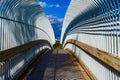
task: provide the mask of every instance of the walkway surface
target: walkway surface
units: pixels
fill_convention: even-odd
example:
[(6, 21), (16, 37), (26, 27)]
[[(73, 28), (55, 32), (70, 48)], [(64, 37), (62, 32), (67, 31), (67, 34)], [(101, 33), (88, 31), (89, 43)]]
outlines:
[(75, 61), (76, 63), (76, 59), (72, 58), (71, 57), (69, 54), (65, 53), (65, 51), (63, 50), (56, 50), (54, 51), (49, 51), (42, 57), (41, 58), (33, 67), (33, 69), (30, 74), (27, 78), (27, 80), (84, 80), (82, 75), (78, 67), (79, 66), (74, 63)]

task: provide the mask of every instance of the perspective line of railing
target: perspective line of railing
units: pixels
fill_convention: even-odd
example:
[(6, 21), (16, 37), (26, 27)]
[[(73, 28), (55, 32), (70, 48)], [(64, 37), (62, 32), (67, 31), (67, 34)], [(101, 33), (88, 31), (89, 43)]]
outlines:
[(51, 47), (50, 43), (46, 40), (38, 40), (30, 42), (29, 43), (18, 46), (7, 50), (3, 51), (0, 52), (0, 62), (3, 61), (4, 61), (17, 54), (21, 54), (18, 52), (21, 52), (30, 48), (33, 47), (38, 44), (45, 43), (49, 44)]
[(88, 68), (84, 63), (72, 50), (68, 48), (67, 48), (64, 50), (68, 53), (72, 54), (77, 60), (82, 68), (84, 69), (85, 73), (87, 73), (87, 76), (90, 78), (88, 78), (85, 76), (84, 75), (83, 73), (83, 77), (84, 76), (85, 80), (97, 80), (95, 76)]
[(99, 49), (86, 44), (79, 41), (72, 39), (68, 39), (70, 40), (67, 40), (64, 46), (64, 47), (68, 44), (70, 43), (75, 45), (83, 50), (89, 54), (95, 57), (101, 61), (108, 65), (114, 69), (118, 71), (120, 71), (120, 63), (119, 65), (120, 61), (120, 58), (111, 54), (110, 54), (107, 52), (103, 51)]
[[(39, 61), (42, 56), (43, 55), (48, 51), (50, 50), (47, 48), (45, 49), (43, 49), (40, 53), (40, 54), (33, 58), (30, 62), (31, 63), (29, 63), (17, 74), (13, 80), (26, 80), (32, 70), (33, 65), (34, 65)], [(27, 74), (26, 76), (26, 72), (28, 72)]]
[(52, 49), (51, 44), (46, 40), (35, 40), (37, 41), (33, 41), (19, 46), (6, 50), (0, 52), (0, 80), (13, 80), (17, 75), (22, 70), (36, 57), (41, 54), (42, 54), (41, 52), (46, 49)]

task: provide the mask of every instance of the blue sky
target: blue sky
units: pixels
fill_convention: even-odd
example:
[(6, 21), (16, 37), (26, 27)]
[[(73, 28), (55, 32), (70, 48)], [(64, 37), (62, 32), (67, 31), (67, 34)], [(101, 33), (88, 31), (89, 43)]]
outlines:
[(53, 27), (55, 35), (56, 38), (59, 39), (61, 34), (62, 25), (66, 11), (69, 5), (70, 1), (71, 0), (38, 0), (41, 6), (42, 6), (44, 11), (48, 17)]

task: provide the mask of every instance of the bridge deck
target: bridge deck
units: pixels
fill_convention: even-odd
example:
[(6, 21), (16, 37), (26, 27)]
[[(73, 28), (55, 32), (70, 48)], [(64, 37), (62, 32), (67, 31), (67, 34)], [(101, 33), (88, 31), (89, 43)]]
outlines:
[(82, 70), (81, 72), (80, 69), (77, 63), (76, 64), (77, 60), (75, 58), (71, 58), (72, 56), (68, 54), (63, 50), (55, 50), (53, 51), (48, 51), (43, 57), (39, 58), (41, 59), (33, 66), (32, 71), (31, 71), (26, 79), (29, 80), (85, 80), (82, 74)]

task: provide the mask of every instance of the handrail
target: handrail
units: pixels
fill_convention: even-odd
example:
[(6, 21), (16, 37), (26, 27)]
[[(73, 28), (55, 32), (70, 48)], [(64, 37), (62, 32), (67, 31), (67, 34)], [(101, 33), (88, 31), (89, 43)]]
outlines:
[(43, 55), (50, 49), (47, 48), (45, 49), (44, 49), (38, 53), (40, 53), (40, 54), (33, 58), (30, 62), (31, 63), (29, 63), (15, 76), (16, 77), (12, 79), (15, 80), (25, 80), (23, 78), (28, 76), (25, 75), (26, 71), (29, 71), (33, 66), (33, 65), (37, 63), (42, 56)]
[(85, 79), (86, 80), (97, 80), (97, 78), (95, 76), (84, 63), (72, 50), (68, 48), (66, 48), (65, 51), (71, 54), (76, 58), (80, 65), (82, 67), (89, 78), (86, 77), (86, 74), (85, 76), (83, 72), (83, 74)]
[(22, 54), (19, 52), (21, 52), (30, 48), (38, 44), (45, 43), (47, 43), (52, 49), (51, 43), (50, 45), (49, 41), (45, 40), (35, 40), (37, 41), (33, 41), (19, 46), (6, 50), (0, 52), (0, 62), (4, 61), (17, 54)]
[(73, 39), (68, 39), (70, 40), (67, 40), (64, 46), (64, 47), (68, 44), (70, 43), (75, 45), (83, 50), (89, 54), (95, 57), (101, 61), (108, 65), (114, 69), (120, 72), (120, 58), (109, 53), (101, 50), (97, 48), (91, 46), (87, 44), (81, 42)]

